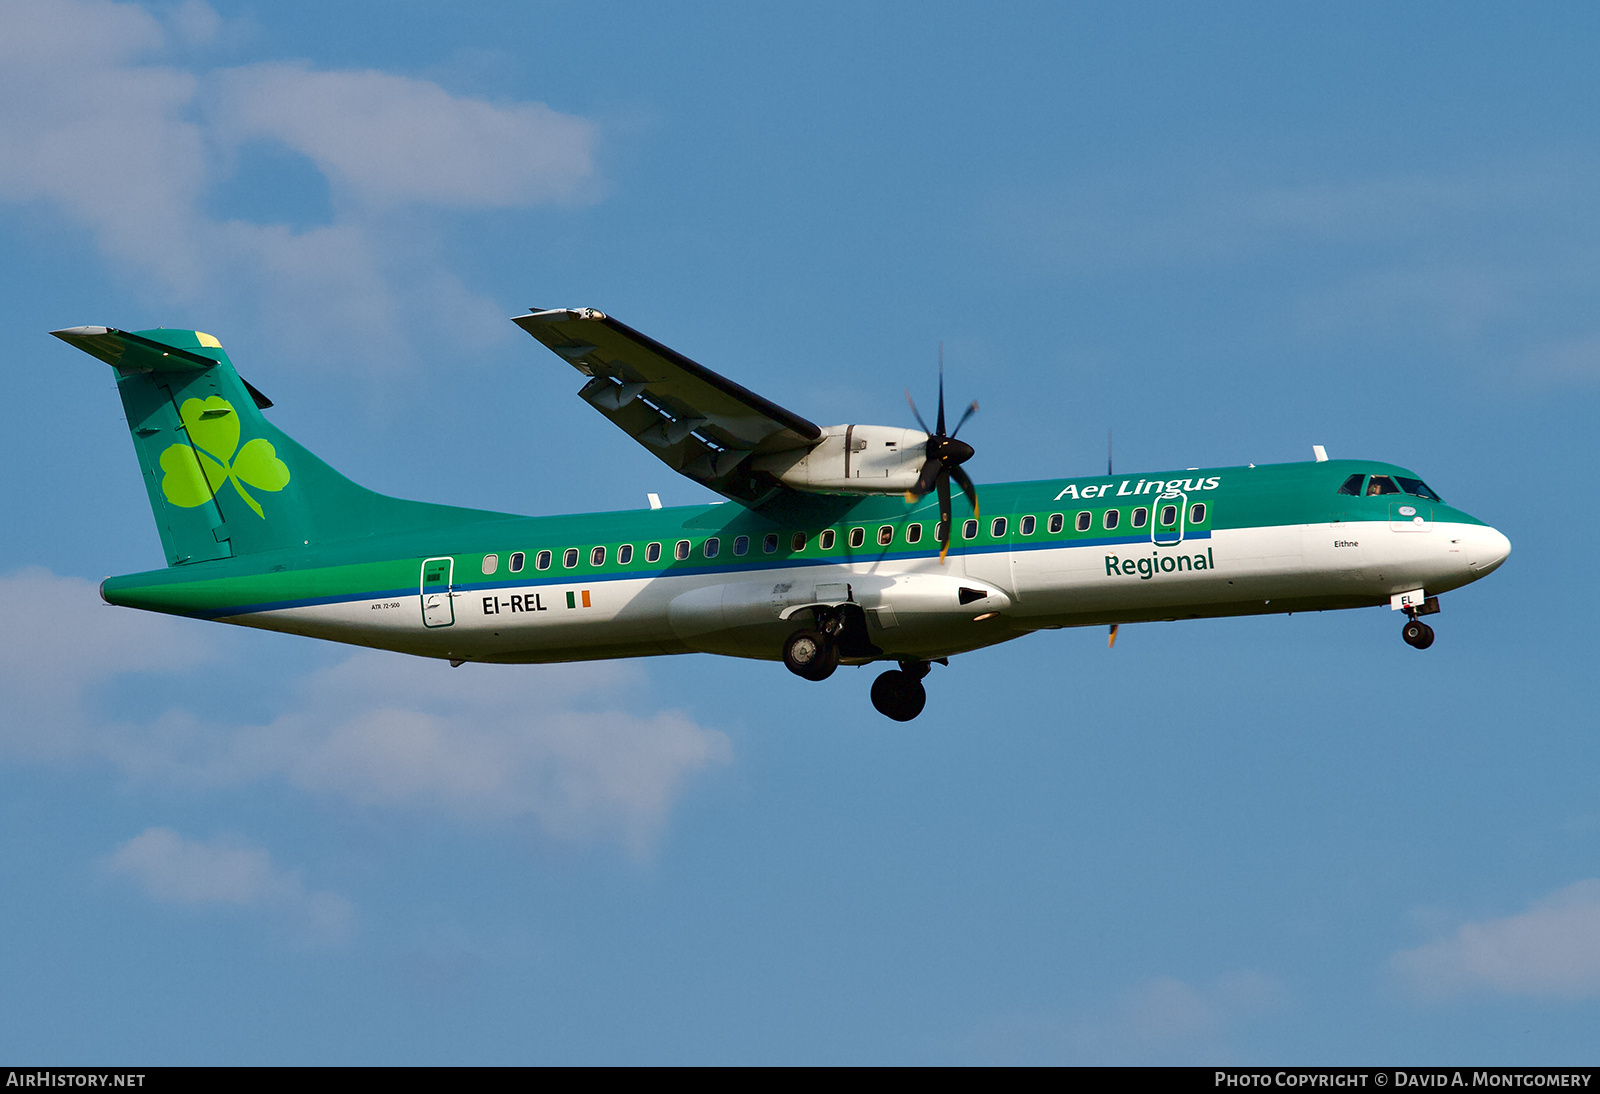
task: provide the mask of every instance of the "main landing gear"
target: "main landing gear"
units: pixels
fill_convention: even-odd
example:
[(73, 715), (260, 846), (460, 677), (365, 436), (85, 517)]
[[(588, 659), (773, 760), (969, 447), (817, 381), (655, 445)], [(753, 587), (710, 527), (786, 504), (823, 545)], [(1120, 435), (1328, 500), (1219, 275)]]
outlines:
[[(854, 619), (848, 605), (835, 610), (819, 609), (814, 612), (815, 626), (794, 631), (783, 644), (783, 661), (790, 671), (807, 680), (821, 681), (832, 675), (840, 663), (841, 655), (858, 662), (874, 660), (883, 656), (883, 651), (864, 640), (864, 619)], [(930, 663), (922, 660), (900, 660), (899, 668), (886, 671), (877, 677), (870, 691), (873, 707), (886, 716), (902, 723), (916, 718), (925, 708), (927, 697), (922, 681), (930, 670)]]
[(843, 656), (868, 660), (881, 656), (883, 651), (867, 640), (865, 615), (857, 604), (849, 603), (836, 606), (819, 606), (810, 609), (814, 622), (813, 627), (797, 630), (784, 643), (783, 660), (790, 671), (808, 680), (821, 681), (833, 674)]
[(805, 679), (816, 681), (824, 680), (833, 673), (839, 664), (840, 654), (837, 642), (824, 630), (803, 629), (791, 635), (785, 643), (782, 659), (789, 670)]
[(880, 713), (896, 721), (907, 722), (917, 717), (925, 707), (927, 695), (921, 679), (929, 673), (930, 665), (923, 661), (900, 661), (900, 668), (886, 671), (878, 676), (871, 689), (871, 702)]

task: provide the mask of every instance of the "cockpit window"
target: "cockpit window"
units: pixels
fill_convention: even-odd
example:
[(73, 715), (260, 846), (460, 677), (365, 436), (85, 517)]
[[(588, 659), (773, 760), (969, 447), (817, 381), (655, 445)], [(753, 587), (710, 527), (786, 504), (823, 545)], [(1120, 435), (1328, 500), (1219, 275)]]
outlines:
[(1339, 495), (1360, 496), (1364, 474), (1353, 474), (1346, 479), (1337, 492)]
[(1442, 503), (1442, 499), (1425, 484), (1421, 480), (1399, 476), (1394, 476), (1405, 493)]
[(1367, 496), (1398, 494), (1400, 490), (1389, 476), (1379, 475), (1373, 475), (1369, 481), (1366, 491)]

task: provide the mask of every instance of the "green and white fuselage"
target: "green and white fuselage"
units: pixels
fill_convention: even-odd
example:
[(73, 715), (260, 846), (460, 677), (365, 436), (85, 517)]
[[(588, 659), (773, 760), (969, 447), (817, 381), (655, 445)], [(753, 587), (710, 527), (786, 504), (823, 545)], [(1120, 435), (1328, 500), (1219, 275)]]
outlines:
[[(936, 659), (1050, 628), (1389, 605), (1394, 594), (1416, 589), (1443, 594), (1499, 566), (1510, 548), (1503, 534), (1449, 505), (1408, 495), (1352, 496), (1336, 492), (1353, 475), (1415, 478), (1409, 471), (1382, 462), (1332, 461), (982, 486), (983, 513), (973, 536), (960, 510), (944, 565), (932, 535), (938, 514), (931, 498), (913, 507), (896, 498), (861, 498), (829, 525), (775, 521), (732, 504), (537, 518), (502, 516), (419, 531), (207, 561), (106, 580), (101, 591), (112, 603), (453, 660), (541, 663), (696, 651), (778, 660), (796, 610), (819, 604), (858, 604), (882, 660)], [(1158, 528), (1162, 496), (1183, 518)]]
[[(981, 519), (958, 497), (942, 560), (939, 506), (932, 493), (911, 504), (897, 494), (790, 490), (773, 473), (721, 480), (730, 496), (776, 483), (763, 501), (608, 513), (529, 517), (391, 499), (354, 485), (271, 425), (259, 411), (268, 402), (240, 379), (214, 338), (192, 331), (127, 332), (90, 327), (56, 333), (114, 366), (169, 565), (104, 581), (101, 594), (109, 603), (456, 661), (529, 663), (700, 652), (779, 660), (797, 627), (831, 619), (843, 662), (887, 661), (916, 666), (1042, 629), (1386, 605), (1411, 607), (1484, 576), (1506, 559), (1510, 542), (1494, 528), (1440, 500), (1409, 470), (1382, 462), (1339, 460), (981, 485)], [(627, 374), (605, 380), (615, 386), (589, 401), (628, 407)], [(841, 453), (865, 449), (851, 426), (831, 432)], [(810, 425), (763, 403), (785, 429)], [(763, 466), (788, 467), (796, 458), (777, 448)], [(649, 404), (670, 427), (672, 399)], [(713, 464), (687, 451), (685, 474)], [(751, 406), (760, 399), (707, 372)], [(662, 445), (682, 442), (662, 427)]]

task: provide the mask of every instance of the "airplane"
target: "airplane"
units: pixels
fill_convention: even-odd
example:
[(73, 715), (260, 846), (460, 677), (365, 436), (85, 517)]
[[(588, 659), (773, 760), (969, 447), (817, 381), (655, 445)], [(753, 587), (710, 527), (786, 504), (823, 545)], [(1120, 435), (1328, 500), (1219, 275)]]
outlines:
[(100, 596), (115, 605), (308, 636), (465, 664), (562, 662), (697, 652), (778, 661), (805, 680), (824, 681), (841, 665), (890, 664), (870, 688), (874, 708), (898, 722), (921, 714), (929, 668), (961, 653), (1056, 628), (1120, 624), (1382, 606), (1404, 613), (1403, 640), (1419, 650), (1431, 646), (1438, 596), (1492, 573), (1510, 554), (1507, 536), (1440, 498), (1412, 471), (1389, 463), (1331, 458), (1317, 445), (1311, 462), (1084, 476), (986, 485), (979, 491), (962, 466), (975, 454), (968, 443), (946, 428), (942, 370), (934, 429), (852, 424), (820, 427), (593, 308), (535, 309), (512, 320), (583, 376), (579, 396), (665, 463), (729, 502), (631, 511), (532, 517), (387, 497), (351, 482), (271, 424), (263, 414), (273, 403), (239, 375), (217, 338), (200, 331), (83, 326), (51, 333), (112, 366), (168, 565), (103, 581)]

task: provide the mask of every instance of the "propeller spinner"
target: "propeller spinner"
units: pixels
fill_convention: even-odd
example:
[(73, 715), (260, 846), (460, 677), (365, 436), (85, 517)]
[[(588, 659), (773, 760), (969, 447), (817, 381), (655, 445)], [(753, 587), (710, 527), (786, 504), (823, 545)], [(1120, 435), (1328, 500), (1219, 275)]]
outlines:
[(907, 502), (916, 502), (928, 493), (936, 491), (939, 499), (939, 527), (942, 531), (940, 561), (942, 565), (948, 550), (952, 529), (950, 481), (954, 479), (973, 506), (974, 516), (978, 516), (978, 498), (974, 484), (961, 466), (975, 454), (970, 444), (956, 440), (956, 434), (978, 408), (976, 400), (967, 408), (953, 430), (946, 434), (946, 425), (941, 342), (939, 358), (939, 392), (936, 429), (930, 430), (922, 419), (910, 394), (906, 392), (907, 400), (918, 423), (928, 436), (926, 447), (927, 456), (914, 487), (905, 494)]

